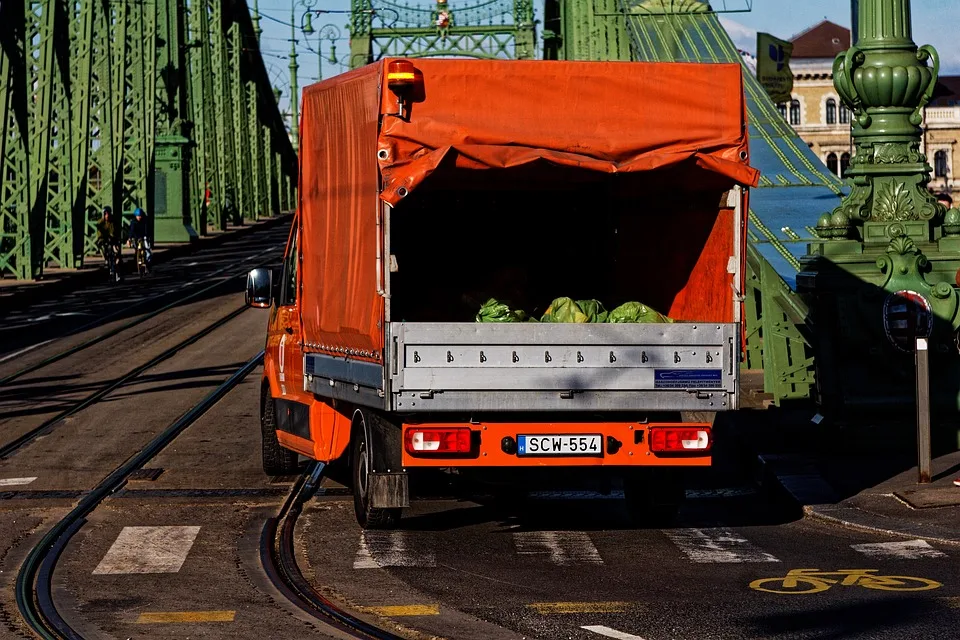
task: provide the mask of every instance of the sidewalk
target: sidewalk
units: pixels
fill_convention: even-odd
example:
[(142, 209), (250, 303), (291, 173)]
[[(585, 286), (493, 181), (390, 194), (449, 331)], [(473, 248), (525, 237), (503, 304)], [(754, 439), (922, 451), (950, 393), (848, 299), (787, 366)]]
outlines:
[[(953, 486), (953, 480), (960, 476), (960, 451), (944, 455), (932, 460), (933, 482), (924, 486), (917, 483), (916, 454), (911, 425), (903, 425), (899, 442), (890, 442), (888, 432), (878, 434), (875, 442), (868, 442), (870, 429), (859, 429), (847, 434), (831, 434), (830, 427), (819, 428), (808, 422), (801, 452), (780, 453), (788, 447), (770, 447), (777, 453), (760, 453), (757, 457), (760, 480), (765, 487), (783, 494), (801, 509), (805, 516), (842, 526), (879, 533), (960, 545), (960, 487)], [(858, 452), (857, 442), (864, 443)]]
[[(21, 308), (41, 300), (48, 299), (69, 291), (94, 284), (104, 279), (103, 260), (98, 256), (87, 256), (81, 269), (45, 269), (41, 280), (16, 280), (8, 278), (0, 278), (0, 309), (7, 311)], [(287, 213), (279, 216), (250, 221), (243, 225), (228, 225), (226, 231), (213, 230), (210, 235), (199, 237), (191, 242), (159, 244), (152, 249), (152, 265), (158, 265), (175, 258), (199, 252), (263, 229), (271, 228), (289, 220), (291, 215)], [(135, 251), (123, 245), (123, 257), (125, 264), (130, 265)]]

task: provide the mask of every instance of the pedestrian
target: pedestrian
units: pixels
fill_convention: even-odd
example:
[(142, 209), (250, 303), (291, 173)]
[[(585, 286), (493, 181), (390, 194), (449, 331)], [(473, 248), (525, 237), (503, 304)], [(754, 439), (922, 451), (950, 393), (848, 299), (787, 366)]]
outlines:
[(147, 222), (145, 213), (141, 208), (137, 207), (134, 211), (134, 217), (130, 224), (129, 233), (128, 246), (134, 247), (136, 242), (142, 241), (144, 248), (146, 265), (148, 270), (152, 257), (152, 253), (148, 233)]

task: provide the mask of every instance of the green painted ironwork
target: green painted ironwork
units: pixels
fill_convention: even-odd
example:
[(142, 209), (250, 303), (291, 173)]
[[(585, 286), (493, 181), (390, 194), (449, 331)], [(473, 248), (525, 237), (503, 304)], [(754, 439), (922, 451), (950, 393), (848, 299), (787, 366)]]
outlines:
[[(292, 205), (296, 161), (260, 54), (256, 26), (243, 0), (160, 0), (153, 2), (38, 0), (3, 0), (0, 11), (0, 274), (21, 278), (41, 277), (45, 267), (79, 267), (85, 255), (93, 254), (94, 225), (105, 205), (120, 214), (142, 206), (161, 227), (164, 210), (188, 237), (211, 226), (223, 226), (222, 209), (228, 198), (248, 217), (275, 213)], [(233, 193), (244, 188), (242, 203)], [(239, 127), (234, 126), (234, 114), (240, 112)]]
[(953, 412), (960, 408), (960, 368), (956, 364), (960, 333), (960, 296), (955, 285), (960, 261), (960, 211), (943, 207), (928, 190), (931, 168), (921, 150), (923, 109), (931, 97), (940, 68), (936, 49), (912, 42), (910, 0), (858, 0), (855, 19), (857, 37), (850, 50), (836, 57), (833, 81), (843, 101), (854, 114), (852, 128), (856, 152), (848, 172), (853, 184), (850, 194), (832, 211), (824, 212), (816, 231), (823, 238), (811, 243), (804, 271), (798, 277), (798, 288), (810, 297), (820, 325), (817, 360), (823, 402), (839, 410), (910, 408), (915, 391), (912, 337), (926, 337), (932, 360), (931, 388), (933, 404)]
[(351, 37), (350, 67), (355, 68), (386, 56), (407, 58), (448, 56), (493, 59), (533, 59), (536, 55), (535, 29), (533, 0), (474, 0), (469, 4), (460, 4), (453, 0), (437, 0), (434, 4), (411, 5), (389, 0), (352, 0), (352, 10), (349, 28)]

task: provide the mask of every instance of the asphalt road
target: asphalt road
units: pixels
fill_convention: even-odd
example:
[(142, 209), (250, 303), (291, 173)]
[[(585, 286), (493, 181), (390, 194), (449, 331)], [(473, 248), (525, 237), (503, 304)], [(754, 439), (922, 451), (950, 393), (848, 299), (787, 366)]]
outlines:
[[(439, 637), (461, 640), (544, 638), (644, 640), (738, 638), (952, 638), (960, 620), (960, 549), (840, 529), (805, 520), (754, 486), (749, 461), (719, 429), (716, 469), (696, 476), (678, 522), (672, 528), (644, 529), (632, 526), (616, 494), (539, 493), (507, 505), (473, 495), (437, 490), (414, 503), (395, 532), (361, 532), (355, 523), (351, 499), (332, 479), (306, 507), (296, 533), (302, 573), (322, 591), (366, 618), (414, 638)], [(268, 478), (260, 471), (258, 410), (259, 372), (255, 372), (151, 462), (147, 469), (97, 509), (67, 547), (53, 576), (53, 596), (63, 616), (87, 638), (260, 638), (343, 637), (293, 607), (268, 583), (259, 561), (260, 532), (266, 519), (275, 514), (291, 485), (288, 478)], [(0, 464), (0, 637), (31, 637), (19, 619), (11, 591), (18, 567), (32, 545), (77, 499), (263, 347), (266, 313), (251, 309), (68, 420)], [(239, 306), (242, 295), (228, 290), (181, 306), (141, 325), (134, 335), (121, 334), (0, 389), (0, 445), (42, 421), (85, 394)], [(0, 364), (0, 376), (100, 330), (90, 329)], [(25, 333), (5, 347), (8, 352), (41, 341), (42, 335)], [(816, 573), (794, 584), (779, 579), (798, 569)], [(76, 292), (75, 309), (94, 302), (96, 292)], [(111, 309), (124, 309), (121, 297)]]

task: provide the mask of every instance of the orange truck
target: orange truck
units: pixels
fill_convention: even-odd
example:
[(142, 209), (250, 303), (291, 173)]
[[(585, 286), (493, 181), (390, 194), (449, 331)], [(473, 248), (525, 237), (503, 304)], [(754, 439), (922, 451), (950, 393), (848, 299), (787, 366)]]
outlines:
[[(497, 482), (508, 492), (543, 482), (601, 478), (608, 488), (622, 485), (631, 511), (640, 517), (674, 511), (680, 498), (682, 470), (711, 464), (711, 421), (683, 421), (685, 416), (737, 409), (742, 338), (741, 319), (748, 187), (759, 179), (749, 162), (745, 107), (739, 65), (387, 59), (305, 88), (302, 99), (298, 205), (281, 269), (250, 272), (247, 293), (251, 305), (271, 308), (261, 390), (263, 464), (268, 475), (292, 473), (301, 457), (348, 463), (358, 521), (364, 527), (393, 527), (410, 500), (411, 475), (442, 471)], [(535, 313), (558, 296), (599, 299), (610, 305), (639, 300), (673, 319), (668, 323), (481, 323), (473, 319), (487, 297), (510, 300)]]

